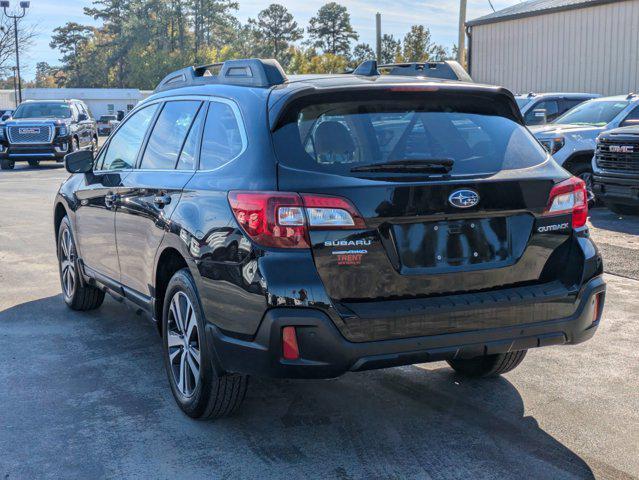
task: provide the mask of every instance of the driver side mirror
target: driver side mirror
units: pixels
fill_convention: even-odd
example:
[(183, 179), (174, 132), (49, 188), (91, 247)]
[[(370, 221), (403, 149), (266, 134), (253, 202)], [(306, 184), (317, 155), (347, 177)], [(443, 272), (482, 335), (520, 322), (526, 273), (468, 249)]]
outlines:
[(4, 121), (3, 122), (8, 120), (12, 118), (10, 114), (7, 114), (3, 115), (0, 119), (0, 121)]
[(80, 173), (88, 173), (92, 171), (94, 162), (94, 155), (92, 151), (88, 150), (79, 150), (65, 155), (64, 160), (66, 170), (71, 174)]
[(88, 120), (88, 116), (84, 113), (79, 113), (78, 116), (78, 121), (80, 122)]

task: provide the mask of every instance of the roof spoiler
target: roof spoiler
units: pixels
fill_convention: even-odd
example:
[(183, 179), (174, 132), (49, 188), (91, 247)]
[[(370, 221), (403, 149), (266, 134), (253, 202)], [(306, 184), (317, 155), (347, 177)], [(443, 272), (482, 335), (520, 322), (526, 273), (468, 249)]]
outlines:
[(448, 80), (456, 80), (466, 82), (474, 82), (470, 76), (458, 62), (450, 60), (427, 62), (414, 62), (383, 64), (379, 65), (375, 60), (370, 60), (362, 62), (352, 73), (353, 75), (369, 76), (376, 76), (381, 74), (380, 70), (389, 75), (416, 76), (420, 76)]
[[(254, 58), (233, 60), (205, 65), (187, 67), (169, 74), (156, 86), (155, 93), (176, 88), (195, 85), (220, 84), (266, 88), (285, 83), (288, 79), (280, 64), (274, 59), (260, 59)], [(215, 70), (219, 73), (214, 74)]]

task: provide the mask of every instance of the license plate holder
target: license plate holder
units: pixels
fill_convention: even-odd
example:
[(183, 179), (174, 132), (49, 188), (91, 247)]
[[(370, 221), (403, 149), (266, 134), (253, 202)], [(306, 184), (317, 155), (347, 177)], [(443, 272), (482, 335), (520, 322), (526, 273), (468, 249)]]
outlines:
[(395, 225), (393, 229), (401, 265), (406, 268), (431, 269), (461, 268), (478, 266), (489, 263), (499, 263), (507, 261), (512, 258), (512, 247), (508, 219), (504, 217), (435, 221), (422, 223)]

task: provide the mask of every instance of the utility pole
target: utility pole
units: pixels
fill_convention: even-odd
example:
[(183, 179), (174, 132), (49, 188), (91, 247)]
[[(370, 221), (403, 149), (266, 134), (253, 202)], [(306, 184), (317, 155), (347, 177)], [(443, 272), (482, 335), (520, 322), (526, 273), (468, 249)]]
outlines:
[(459, 30), (457, 58), (457, 60), (462, 66), (462, 67), (466, 68), (464, 55), (465, 49), (465, 37), (466, 33), (465, 29), (466, 13), (467, 0), (460, 0)]
[(16, 109), (19, 104), (18, 99), (18, 87), (17, 87), (16, 66), (12, 67), (13, 73), (14, 94), (14, 99), (15, 107)]
[(381, 41), (382, 36), (381, 31), (381, 15), (380, 13), (376, 13), (376, 58), (379, 65), (381, 62), (381, 52), (382, 48)]
[(8, 9), (11, 3), (7, 0), (2, 0), (0, 3), (0, 7), (2, 7), (5, 15), (9, 18), (13, 19), (14, 23), (14, 37), (16, 60), (16, 67), (18, 90), (18, 100), (20, 104), (22, 101), (22, 88), (20, 72), (19, 53), (18, 28), (18, 19), (22, 18), (26, 15), (26, 11), (30, 5), (30, 1), (21, 1), (19, 4), (22, 9), (22, 13), (19, 15), (11, 15), (7, 13), (7, 7)]

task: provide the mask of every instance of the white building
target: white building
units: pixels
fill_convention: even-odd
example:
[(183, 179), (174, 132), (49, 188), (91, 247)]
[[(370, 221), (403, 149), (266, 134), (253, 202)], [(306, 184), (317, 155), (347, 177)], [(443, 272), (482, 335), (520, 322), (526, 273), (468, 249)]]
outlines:
[[(128, 112), (140, 101), (150, 95), (151, 91), (143, 91), (136, 89), (96, 88), (27, 88), (22, 91), (23, 100), (47, 100), (76, 99), (83, 100), (96, 118), (108, 114), (114, 114), (118, 111)], [(14, 90), (0, 90), (0, 108), (15, 108)]]
[(589, 92), (609, 95), (639, 92), (639, 0), (532, 0), (512, 6), (466, 23), (469, 36), (468, 64), (471, 75), (476, 82), (501, 85), (516, 93), (537, 92)]

